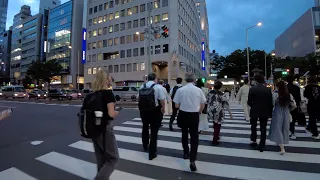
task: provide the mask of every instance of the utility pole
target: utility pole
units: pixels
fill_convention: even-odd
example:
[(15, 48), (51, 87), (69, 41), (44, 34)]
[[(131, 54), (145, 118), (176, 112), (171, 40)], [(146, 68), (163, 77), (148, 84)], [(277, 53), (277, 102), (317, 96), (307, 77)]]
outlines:
[(77, 90), (79, 90), (79, 82), (80, 84), (79, 80), (80, 66), (80, 50), (78, 50), (78, 54), (77, 65), (77, 81), (76, 79), (77, 85)]
[(148, 10), (148, 27), (147, 31), (148, 35), (147, 50), (148, 56), (148, 60), (147, 64), (148, 68), (148, 74), (152, 73), (152, 69), (151, 54), (151, 32), (152, 26), (151, 21), (152, 23), (151, 17), (152, 5), (150, 0), (149, 2), (149, 6), (147, 6)]
[(265, 79), (267, 80), (268, 79), (267, 74), (267, 54), (265, 52)]

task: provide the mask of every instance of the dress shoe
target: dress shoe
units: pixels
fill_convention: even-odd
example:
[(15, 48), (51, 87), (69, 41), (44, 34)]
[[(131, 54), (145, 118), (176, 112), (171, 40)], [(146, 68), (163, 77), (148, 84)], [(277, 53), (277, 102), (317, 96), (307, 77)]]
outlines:
[(212, 143), (213, 146), (215, 146), (219, 145), (219, 141), (217, 140), (213, 140)]
[(185, 153), (183, 156), (184, 159), (189, 159), (190, 156), (189, 153)]
[(152, 160), (156, 158), (157, 156), (157, 154), (156, 153), (152, 154), (149, 153), (149, 160)]
[(190, 162), (190, 170), (193, 172), (197, 171), (197, 168), (195, 162)]
[(264, 148), (259, 146), (257, 149), (261, 152), (265, 151), (264, 150)]
[(257, 147), (257, 143), (255, 142), (251, 142), (250, 145), (252, 147)]

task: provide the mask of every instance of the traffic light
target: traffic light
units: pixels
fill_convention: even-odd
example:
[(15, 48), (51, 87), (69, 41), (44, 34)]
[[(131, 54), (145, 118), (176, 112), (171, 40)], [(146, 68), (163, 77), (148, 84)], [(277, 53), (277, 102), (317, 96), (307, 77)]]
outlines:
[(206, 78), (204, 77), (200, 80), (202, 80), (202, 83), (206, 83)]
[(286, 73), (287, 71), (289, 74), (290, 70), (291, 69), (286, 69)]
[(162, 29), (161, 34), (164, 38), (167, 38), (169, 35), (169, 30), (167, 26), (166, 25), (162, 25), (161, 28)]

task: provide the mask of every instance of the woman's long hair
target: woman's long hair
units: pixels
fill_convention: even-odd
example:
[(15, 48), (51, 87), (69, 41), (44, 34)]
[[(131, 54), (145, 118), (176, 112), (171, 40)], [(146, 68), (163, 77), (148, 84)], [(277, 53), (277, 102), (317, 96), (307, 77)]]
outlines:
[(286, 85), (284, 81), (280, 81), (277, 86), (278, 88), (278, 96), (279, 104), (282, 106), (287, 106), (290, 102), (290, 94)]
[(109, 79), (109, 73), (107, 71), (103, 70), (99, 70), (97, 73), (95, 78), (92, 84), (92, 89), (94, 92), (102, 90), (107, 90), (108, 88), (109, 82), (110, 84)]

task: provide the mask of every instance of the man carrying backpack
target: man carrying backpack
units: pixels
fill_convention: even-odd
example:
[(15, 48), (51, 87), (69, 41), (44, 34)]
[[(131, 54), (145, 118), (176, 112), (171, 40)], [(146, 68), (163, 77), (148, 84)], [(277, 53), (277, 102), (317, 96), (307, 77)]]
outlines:
[[(179, 77), (176, 79), (177, 85), (172, 88), (170, 92), (171, 98), (173, 100), (176, 93), (179, 88), (182, 87), (182, 78)], [(170, 120), (169, 127), (170, 131), (173, 131), (172, 125), (176, 117), (178, 110), (179, 109), (175, 107), (175, 103), (172, 101), (172, 114)]]
[[(155, 73), (148, 74), (148, 82), (142, 85), (139, 91), (139, 102), (138, 104), (143, 125), (142, 132), (142, 141), (143, 147), (145, 151), (149, 150), (149, 160), (152, 160), (157, 157), (157, 141), (158, 131), (161, 125), (162, 118), (165, 111), (165, 103), (166, 95), (163, 91), (161, 86), (157, 84), (157, 79)], [(149, 125), (151, 130), (151, 138), (149, 144)]]

